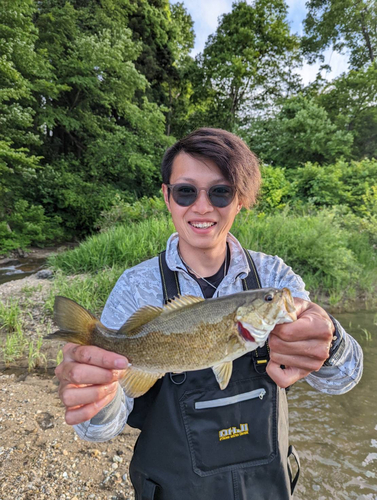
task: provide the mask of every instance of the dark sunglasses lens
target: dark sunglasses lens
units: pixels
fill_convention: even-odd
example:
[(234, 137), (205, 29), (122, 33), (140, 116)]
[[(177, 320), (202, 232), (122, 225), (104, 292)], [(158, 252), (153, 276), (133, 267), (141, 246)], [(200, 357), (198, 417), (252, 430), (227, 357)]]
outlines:
[(209, 193), (209, 198), (213, 206), (220, 208), (228, 206), (232, 201), (234, 197), (234, 189), (232, 186), (224, 185), (218, 185), (210, 188)]
[(197, 197), (197, 190), (195, 186), (191, 185), (186, 185), (183, 184), (179, 185), (175, 185), (172, 190), (173, 197), (176, 203), (181, 206), (188, 206), (192, 205), (195, 201)]

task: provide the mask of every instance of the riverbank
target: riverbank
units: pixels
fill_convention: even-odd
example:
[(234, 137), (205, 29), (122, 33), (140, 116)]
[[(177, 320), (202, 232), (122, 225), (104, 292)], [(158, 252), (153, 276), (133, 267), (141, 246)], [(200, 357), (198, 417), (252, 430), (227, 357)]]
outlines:
[[(58, 397), (58, 383), (54, 373), (62, 343), (44, 341), (35, 359), (36, 365), (30, 369), (29, 351), (24, 352), (22, 356), (5, 363), (3, 357), (4, 349), (0, 358), (0, 500), (77, 500), (81, 499), (100, 500), (134, 500), (133, 492), (128, 475), (128, 468), (138, 431), (127, 427), (117, 439), (106, 443), (91, 443), (78, 440), (73, 429), (64, 423), (64, 408)], [(35, 275), (24, 279), (6, 283), (0, 286), (0, 302), (17, 301), (20, 307), (24, 344), (36, 343), (39, 337), (53, 328), (51, 319), (43, 308), (53, 286), (53, 281), (38, 279)], [(0, 341), (3, 347), (6, 333), (0, 330)]]

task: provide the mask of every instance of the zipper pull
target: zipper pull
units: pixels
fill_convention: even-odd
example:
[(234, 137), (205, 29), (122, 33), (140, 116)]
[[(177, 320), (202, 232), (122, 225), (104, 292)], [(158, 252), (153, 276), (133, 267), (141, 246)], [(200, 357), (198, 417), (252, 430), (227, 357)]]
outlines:
[(261, 389), (260, 393), (259, 394), (259, 399), (262, 400), (266, 393), (266, 390), (265, 389)]

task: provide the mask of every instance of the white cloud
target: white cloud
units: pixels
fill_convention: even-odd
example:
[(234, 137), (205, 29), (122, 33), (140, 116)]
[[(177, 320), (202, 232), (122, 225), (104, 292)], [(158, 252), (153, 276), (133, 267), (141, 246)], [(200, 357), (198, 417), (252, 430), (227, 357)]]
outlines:
[(335, 52), (329, 49), (323, 53), (325, 58), (324, 63), (318, 62), (311, 65), (305, 63), (301, 69), (297, 70), (297, 73), (301, 75), (304, 85), (306, 85), (314, 81), (319, 70), (322, 64), (328, 64), (331, 66), (331, 70), (329, 73), (322, 69), (322, 76), (330, 81), (339, 76), (343, 73), (347, 71), (348, 67), (348, 56)]

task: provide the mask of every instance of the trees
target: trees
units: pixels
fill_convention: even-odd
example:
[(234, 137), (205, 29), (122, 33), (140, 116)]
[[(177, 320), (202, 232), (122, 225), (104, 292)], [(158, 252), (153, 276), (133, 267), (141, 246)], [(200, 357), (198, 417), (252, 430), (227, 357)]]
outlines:
[(264, 119), (256, 120), (250, 130), (248, 141), (251, 147), (265, 162), (286, 167), (295, 168), (309, 161), (323, 163), (333, 162), (337, 157), (344, 157), (349, 158), (354, 135), (346, 131), (340, 129), (331, 121), (325, 108), (320, 106), (313, 98), (309, 98), (302, 95), (298, 95), (284, 101), (281, 109), (275, 116)]
[(323, 60), (321, 53), (324, 49), (332, 46), (334, 50), (341, 52), (346, 51), (349, 55), (350, 66), (354, 69), (359, 69), (375, 61), (377, 50), (377, 3), (372, 0), (310, 0), (306, 4), (309, 11), (304, 21), (304, 28), (306, 35), (302, 41), (304, 54), (312, 61), (318, 58)]
[(148, 101), (146, 94), (149, 85), (145, 77), (137, 70), (135, 63), (142, 50), (142, 44), (132, 40), (132, 33), (123, 23), (132, 10), (132, 3), (123, 1), (123, 16), (119, 19), (117, 10), (113, 10), (111, 2), (103, 7), (95, 1), (63, 3), (59, 0), (52, 0), (41, 4), (36, 21), (39, 32), (38, 47), (48, 54), (56, 81), (60, 84), (60, 93), (53, 99), (47, 99), (39, 117), (44, 123), (45, 134), (43, 150), (46, 166), (38, 181), (36, 188), (48, 212), (60, 214), (66, 226), (75, 232), (86, 232), (91, 230), (101, 210), (109, 206), (116, 192), (121, 192), (129, 199), (145, 194), (150, 195), (154, 193), (157, 186), (159, 160), (168, 142), (164, 132), (164, 117), (158, 105)]
[[(30, 186), (41, 168), (39, 149), (42, 142), (42, 132), (37, 115), (42, 96), (51, 97), (57, 92), (45, 53), (36, 50), (37, 31), (31, 19), (35, 12), (34, 2), (30, 0), (20, 0), (16, 2), (5, 0), (0, 4), (0, 205), (0, 227), (1, 239), (7, 240), (6, 249), (12, 249), (20, 245), (20, 239), (13, 233), (22, 212), (25, 231), (30, 233), (30, 223), (36, 218), (44, 224), (45, 219), (44, 212)], [(45, 239), (37, 230), (33, 238), (26, 239), (27, 245), (33, 239), (38, 242)], [(29, 223), (29, 228), (25, 227)]]
[(286, 19), (287, 7), (283, 0), (255, 0), (251, 6), (244, 0), (233, 3), (232, 12), (221, 17), (219, 25), (215, 33), (209, 37), (204, 50), (197, 60), (200, 69), (201, 79), (195, 90), (194, 101), (205, 109), (205, 118), (209, 124), (232, 130), (238, 121), (242, 122), (246, 115), (267, 102), (289, 91), (297, 81), (291, 70), (298, 58), (298, 39), (289, 33), (289, 26)]

